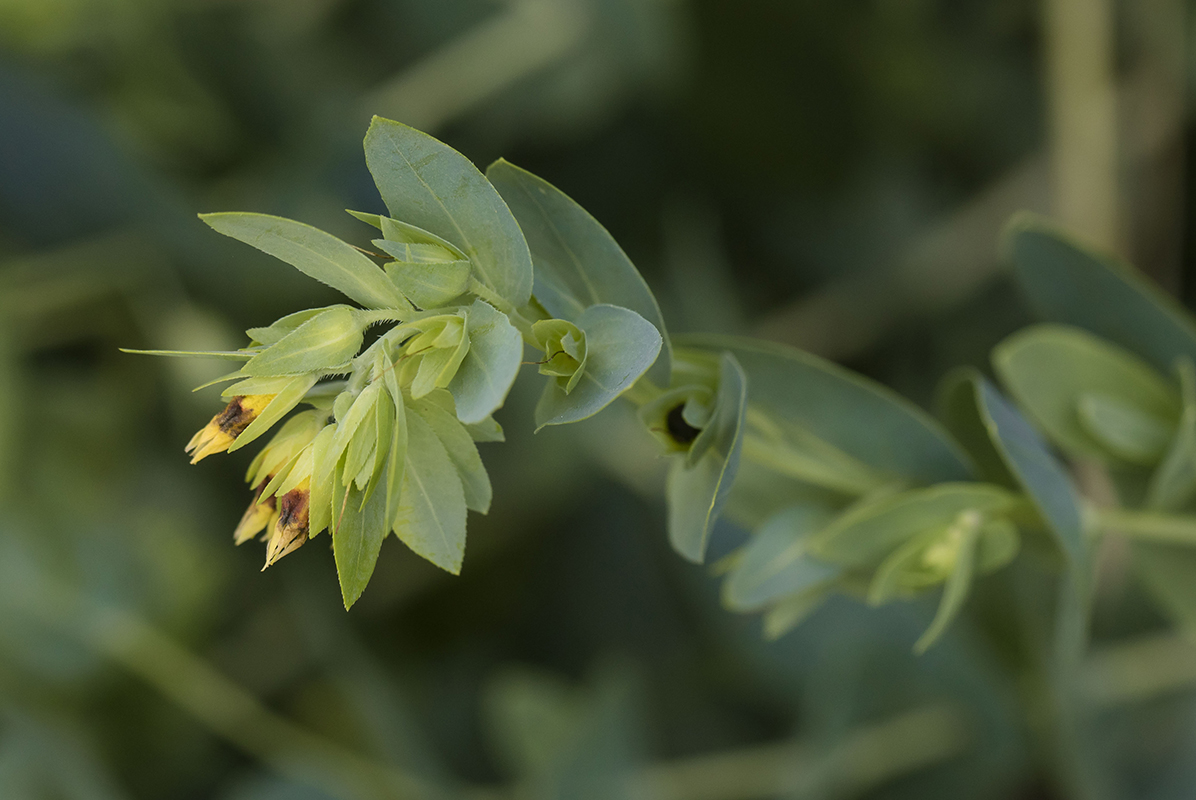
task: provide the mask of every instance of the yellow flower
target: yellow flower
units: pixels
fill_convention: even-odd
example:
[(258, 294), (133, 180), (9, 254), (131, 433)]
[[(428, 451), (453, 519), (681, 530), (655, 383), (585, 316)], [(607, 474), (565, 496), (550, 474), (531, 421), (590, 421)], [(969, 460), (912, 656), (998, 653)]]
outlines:
[(224, 410), (212, 418), (212, 420), (192, 438), (185, 449), (192, 457), (191, 463), (194, 464), (209, 455), (226, 451), (234, 441), (257, 417), (276, 395), (246, 395), (234, 397)]
[(266, 561), (263, 571), (281, 558), (297, 549), (307, 541), (309, 529), (310, 478), (305, 478), (299, 485), (278, 499), (278, 513), (267, 549)]
[(234, 532), (234, 538), (235, 544), (239, 545), (253, 538), (259, 532), (272, 529), (274, 522), (278, 516), (277, 505), (277, 499), (273, 494), (263, 499), (261, 495), (272, 476), (269, 476), (259, 484), (254, 500), (246, 510)]

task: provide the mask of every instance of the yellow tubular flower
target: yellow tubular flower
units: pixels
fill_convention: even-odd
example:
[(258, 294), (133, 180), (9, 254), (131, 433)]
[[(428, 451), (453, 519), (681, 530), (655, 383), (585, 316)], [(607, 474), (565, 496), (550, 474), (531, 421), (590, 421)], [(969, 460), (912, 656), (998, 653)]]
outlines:
[(278, 514), (268, 546), (266, 561), (263, 571), (281, 558), (297, 549), (307, 541), (309, 530), (310, 479), (304, 479), (298, 486), (280, 497), (278, 501)]
[(194, 464), (212, 454), (226, 451), (241, 432), (245, 430), (276, 395), (246, 395), (234, 397), (224, 410), (212, 418), (212, 420), (192, 438), (184, 450), (193, 457), (190, 463)]
[(270, 476), (258, 486), (256, 495), (253, 501), (246, 510), (234, 532), (234, 538), (235, 544), (239, 545), (251, 539), (258, 533), (272, 527), (277, 515), (277, 498), (272, 495), (264, 499), (261, 498), (262, 492), (272, 476)]

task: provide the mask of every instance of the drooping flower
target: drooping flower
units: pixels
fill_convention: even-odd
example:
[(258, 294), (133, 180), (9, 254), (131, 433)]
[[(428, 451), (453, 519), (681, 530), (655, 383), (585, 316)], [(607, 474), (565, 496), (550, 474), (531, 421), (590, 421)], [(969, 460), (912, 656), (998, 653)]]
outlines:
[(195, 464), (209, 455), (227, 451), (237, 437), (252, 423), (276, 395), (270, 394), (234, 396), (225, 409), (213, 417), (209, 423), (192, 437), (185, 449), (188, 454), (192, 456), (191, 463)]

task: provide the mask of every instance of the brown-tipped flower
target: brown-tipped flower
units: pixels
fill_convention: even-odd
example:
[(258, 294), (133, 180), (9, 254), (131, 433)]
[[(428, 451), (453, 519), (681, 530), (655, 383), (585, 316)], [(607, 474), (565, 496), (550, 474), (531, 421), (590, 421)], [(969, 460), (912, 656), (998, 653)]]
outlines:
[(191, 455), (193, 464), (212, 454), (226, 451), (237, 437), (251, 424), (276, 395), (246, 395), (234, 397), (225, 409), (214, 417), (207, 425), (193, 436), (186, 448), (186, 452)]
[(278, 516), (268, 546), (265, 566), (263, 570), (301, 546), (307, 541), (309, 530), (310, 479), (305, 479), (300, 485), (278, 498)]
[(234, 538), (235, 544), (239, 545), (251, 539), (261, 531), (271, 529), (278, 515), (277, 506), (277, 498), (273, 495), (262, 499), (261, 495), (271, 476), (258, 486), (254, 499), (244, 513), (234, 532)]

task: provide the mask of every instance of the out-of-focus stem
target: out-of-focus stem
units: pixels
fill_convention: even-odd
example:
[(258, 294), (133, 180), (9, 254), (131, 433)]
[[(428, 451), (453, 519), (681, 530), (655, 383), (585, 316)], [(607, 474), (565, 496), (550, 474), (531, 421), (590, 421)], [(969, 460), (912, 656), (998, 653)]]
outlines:
[(1105, 248), (1117, 248), (1121, 238), (1118, 204), (1118, 127), (1116, 109), (1114, 23), (1113, 0), (1046, 0), (1044, 8), (1045, 57), (1054, 212), (1061, 222)]
[(639, 772), (632, 795), (664, 800), (755, 800), (789, 795), (803, 788), (817, 786), (828, 790), (828, 796), (854, 796), (885, 781), (940, 762), (964, 751), (971, 739), (966, 721), (958, 709), (947, 706), (931, 706), (863, 727), (848, 735), (841, 744), (827, 752), (797, 741), (780, 743), (660, 763)]

